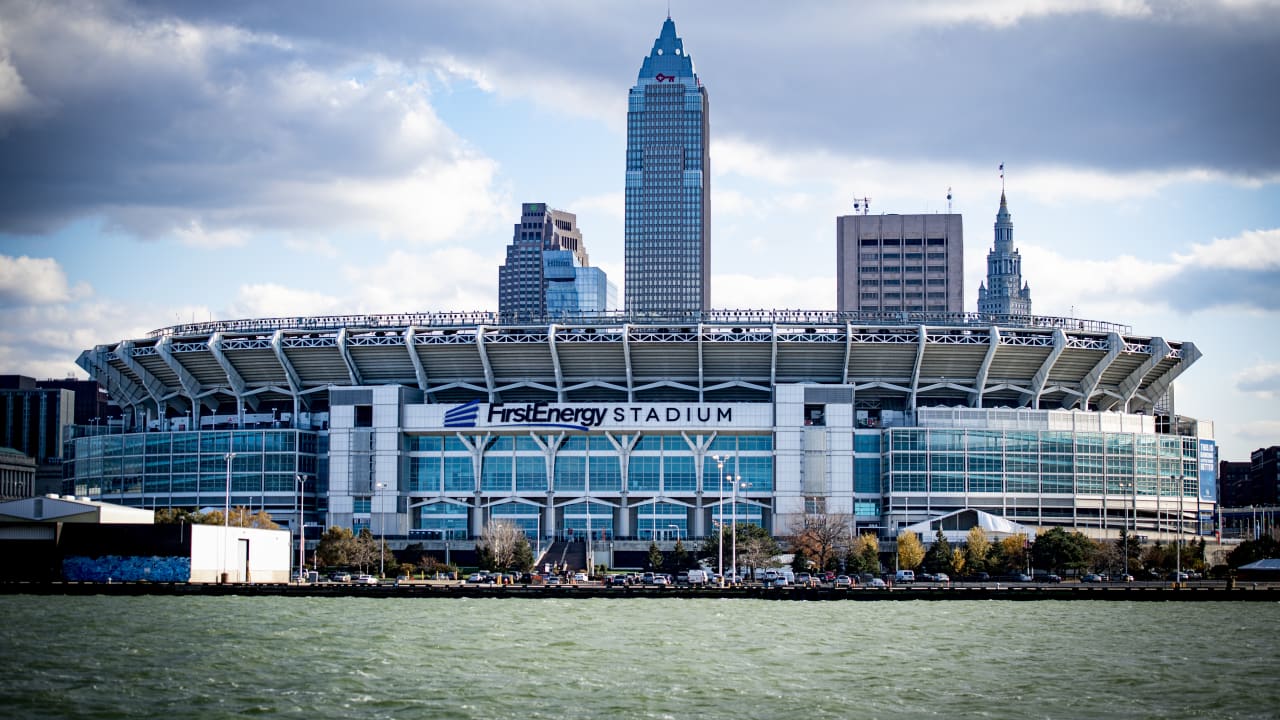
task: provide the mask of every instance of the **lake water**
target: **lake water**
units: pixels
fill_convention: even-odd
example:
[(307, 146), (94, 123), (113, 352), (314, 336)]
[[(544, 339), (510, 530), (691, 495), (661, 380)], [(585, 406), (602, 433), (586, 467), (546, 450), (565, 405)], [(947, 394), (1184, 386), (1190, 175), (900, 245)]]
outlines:
[(1280, 604), (1250, 602), (797, 602), (691, 599), (458, 599), (74, 597), (0, 596), (0, 717), (225, 718), (248, 716), (315, 718), (1185, 718), (1280, 718)]

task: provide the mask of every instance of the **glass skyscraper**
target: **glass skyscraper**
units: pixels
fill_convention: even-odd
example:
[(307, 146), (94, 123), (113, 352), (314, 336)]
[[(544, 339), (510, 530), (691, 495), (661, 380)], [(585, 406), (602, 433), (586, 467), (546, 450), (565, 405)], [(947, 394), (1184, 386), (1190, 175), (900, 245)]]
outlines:
[(701, 312), (710, 307), (710, 283), (708, 97), (676, 32), (673, 21), (668, 17), (629, 94), (625, 221), (625, 307), (628, 312), (667, 316)]
[(616, 293), (602, 269), (592, 267), (574, 214), (550, 208), (544, 203), (525, 203), (522, 207), (521, 221), (515, 228), (512, 242), (507, 248), (506, 261), (499, 269), (499, 313), (511, 321), (538, 320), (548, 316), (571, 316), (616, 309)]

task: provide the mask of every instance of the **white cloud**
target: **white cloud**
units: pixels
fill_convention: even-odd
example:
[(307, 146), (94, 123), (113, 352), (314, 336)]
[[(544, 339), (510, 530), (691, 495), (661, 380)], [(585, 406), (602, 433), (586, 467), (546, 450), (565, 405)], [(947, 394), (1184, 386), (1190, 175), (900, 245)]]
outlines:
[(282, 317), (339, 314), (345, 312), (342, 299), (321, 293), (290, 288), (272, 283), (241, 286), (229, 310), (229, 318), (242, 318)]
[(53, 258), (33, 258), (25, 256), (16, 257), (0, 255), (0, 306), (43, 305), (64, 302), (88, 292), (88, 287), (84, 285), (73, 288), (69, 287), (66, 275), (60, 264)]
[(1259, 420), (1243, 423), (1237, 426), (1234, 433), (1242, 442), (1246, 449), (1250, 449), (1275, 445), (1280, 437), (1280, 420)]
[(345, 273), (351, 289), (348, 307), (358, 308), (355, 312), (381, 313), (497, 310), (497, 267), (503, 261), (499, 255), (483, 255), (462, 247), (449, 247), (422, 253), (394, 251), (377, 265), (348, 268)]
[(1244, 369), (1236, 374), (1234, 378), (1236, 387), (1239, 391), (1257, 395), (1260, 399), (1270, 400), (1280, 395), (1280, 363), (1272, 362), (1264, 362)]
[(38, 105), (36, 98), (28, 90), (20, 74), (10, 61), (9, 53), (3, 48), (4, 36), (0, 33), (0, 135), (2, 135), (8, 123), (5, 116), (15, 116)]
[(1191, 254), (1174, 256), (1180, 263), (1204, 267), (1249, 270), (1280, 269), (1280, 229), (1247, 231), (1233, 238), (1216, 238), (1210, 243), (1193, 245)]
[(1092, 13), (1122, 17), (1147, 17), (1152, 11), (1147, 0), (933, 0), (905, 5), (907, 13), (923, 21), (938, 23), (974, 22), (1000, 27), (1013, 25), (1024, 19), (1055, 15)]
[(217, 230), (209, 230), (204, 227), (204, 223), (198, 219), (193, 219), (184, 226), (174, 228), (173, 234), (182, 244), (190, 247), (207, 248), (212, 249), (243, 246), (248, 242), (249, 233), (241, 229), (233, 228)]

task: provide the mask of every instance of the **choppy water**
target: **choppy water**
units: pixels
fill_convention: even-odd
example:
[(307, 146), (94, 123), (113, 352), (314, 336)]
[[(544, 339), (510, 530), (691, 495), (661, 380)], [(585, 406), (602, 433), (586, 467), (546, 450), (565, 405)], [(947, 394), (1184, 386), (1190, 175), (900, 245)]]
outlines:
[(1274, 718), (1280, 715), (1280, 605), (1261, 603), (979, 602), (795, 602), (688, 599), (462, 599), (0, 597), (0, 717), (227, 718), (246, 715), (312, 718), (1092, 718)]

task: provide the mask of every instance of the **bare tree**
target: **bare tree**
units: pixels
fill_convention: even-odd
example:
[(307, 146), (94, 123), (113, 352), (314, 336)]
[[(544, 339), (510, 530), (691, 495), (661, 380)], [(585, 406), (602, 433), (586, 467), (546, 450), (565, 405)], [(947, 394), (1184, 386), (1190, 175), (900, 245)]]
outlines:
[(519, 546), (522, 542), (528, 544), (523, 531), (517, 526), (511, 523), (503, 521), (494, 521), (487, 524), (482, 531), (480, 540), (478, 544), (482, 557), (496, 570), (504, 570), (511, 567), (516, 559)]
[(850, 547), (852, 522), (850, 515), (837, 513), (815, 513), (806, 515), (791, 528), (793, 549), (801, 552), (816, 563), (818, 570), (825, 570), (839, 557), (844, 555)]

